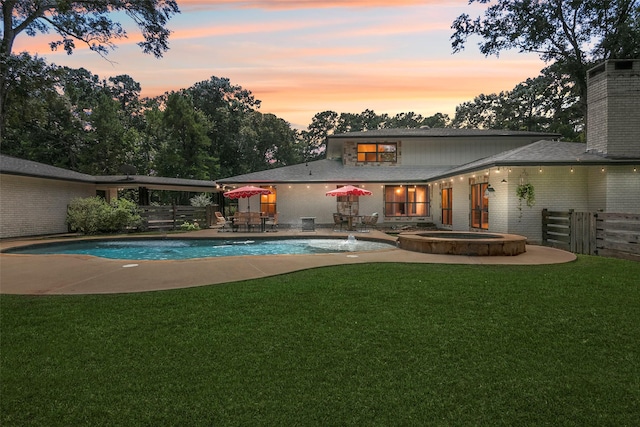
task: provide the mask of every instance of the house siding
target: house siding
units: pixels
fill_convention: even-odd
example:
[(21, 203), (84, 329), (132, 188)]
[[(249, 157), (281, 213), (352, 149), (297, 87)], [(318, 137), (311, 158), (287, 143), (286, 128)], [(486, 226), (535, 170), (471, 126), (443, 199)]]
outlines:
[(640, 213), (640, 172), (629, 173), (632, 169), (628, 166), (609, 167), (603, 172), (599, 173), (605, 177), (601, 178), (606, 182), (606, 207), (605, 211), (616, 213)]
[(0, 179), (0, 238), (4, 238), (62, 233), (67, 232), (66, 218), (67, 206), (72, 199), (78, 197), (89, 197), (95, 195), (95, 185), (30, 177), (3, 174)]

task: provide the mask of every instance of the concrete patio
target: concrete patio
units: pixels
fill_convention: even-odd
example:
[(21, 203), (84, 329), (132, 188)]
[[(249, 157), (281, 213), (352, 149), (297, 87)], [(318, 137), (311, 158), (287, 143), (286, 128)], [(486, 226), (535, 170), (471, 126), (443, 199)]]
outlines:
[[(312, 268), (345, 264), (390, 262), (395, 263), (473, 264), (492, 265), (500, 264), (517, 265), (553, 264), (570, 262), (576, 259), (575, 254), (543, 246), (527, 245), (526, 253), (515, 256), (494, 256), (478, 257), (459, 255), (436, 255), (419, 253), (394, 248), (376, 251), (304, 255), (284, 255), (242, 256), (162, 261), (116, 260), (83, 255), (24, 255), (0, 253), (0, 293), (36, 295), (88, 294), (100, 294), (155, 291), (225, 283), (259, 278)], [(349, 234), (354, 234), (356, 238), (382, 240), (395, 244), (396, 237), (376, 230), (364, 233), (335, 232), (330, 229), (318, 229), (314, 231), (282, 230), (272, 233), (232, 233), (209, 229), (186, 233), (166, 234), (168, 239), (193, 238), (229, 239), (291, 237), (330, 238), (346, 239)], [(54, 237), (0, 241), (0, 251), (12, 247), (44, 242), (69, 241), (70, 237)]]

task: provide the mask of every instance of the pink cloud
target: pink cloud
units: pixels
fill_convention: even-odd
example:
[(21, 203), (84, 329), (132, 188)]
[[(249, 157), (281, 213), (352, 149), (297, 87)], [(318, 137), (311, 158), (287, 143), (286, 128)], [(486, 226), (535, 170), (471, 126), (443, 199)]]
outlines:
[(179, 6), (184, 9), (210, 10), (223, 8), (246, 9), (267, 9), (274, 10), (309, 9), (313, 8), (317, 9), (340, 8), (367, 8), (392, 7), (394, 8), (408, 6), (441, 5), (446, 5), (451, 3), (445, 0), (396, 0), (392, 2), (388, 0), (335, 0), (331, 1), (317, 0), (220, 0), (216, 1), (196, 0), (181, 0)]

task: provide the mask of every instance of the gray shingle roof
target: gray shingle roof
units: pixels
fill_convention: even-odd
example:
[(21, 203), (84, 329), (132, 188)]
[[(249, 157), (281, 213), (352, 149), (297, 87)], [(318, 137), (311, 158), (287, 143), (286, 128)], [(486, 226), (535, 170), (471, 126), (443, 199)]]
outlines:
[(0, 155), (0, 172), (7, 174), (47, 178), (80, 182), (96, 182), (93, 176), (36, 162), (5, 155)]
[(358, 167), (350, 166), (346, 167), (342, 164), (342, 160), (325, 159), (317, 161), (277, 168), (218, 180), (220, 184), (272, 183), (340, 182), (344, 183), (367, 182), (406, 182), (423, 181), (446, 171), (447, 167), (397, 166), (385, 166), (381, 167), (369, 166)]
[(198, 187), (203, 190), (214, 189), (217, 184), (213, 181), (159, 177), (139, 175), (133, 175), (128, 177), (124, 175), (104, 176), (94, 176), (48, 165), (41, 163), (5, 155), (0, 155), (0, 172), (4, 174), (37, 177), (51, 179), (109, 185), (110, 184), (120, 184), (124, 183), (131, 184), (164, 186), (187, 187)]
[(494, 166), (545, 166), (576, 165), (580, 164), (587, 165), (638, 164), (639, 159), (628, 159), (624, 160), (607, 158), (599, 154), (586, 151), (586, 143), (580, 143), (542, 140), (531, 144), (471, 162), (448, 170), (446, 174), (439, 178), (444, 178), (455, 175), (483, 169)]
[(541, 138), (550, 138), (559, 137), (560, 134), (540, 132), (482, 129), (437, 128), (394, 128), (392, 129), (380, 129), (357, 132), (351, 132), (333, 135), (328, 138), (358, 138), (381, 137), (468, 137), (491, 136), (538, 136)]

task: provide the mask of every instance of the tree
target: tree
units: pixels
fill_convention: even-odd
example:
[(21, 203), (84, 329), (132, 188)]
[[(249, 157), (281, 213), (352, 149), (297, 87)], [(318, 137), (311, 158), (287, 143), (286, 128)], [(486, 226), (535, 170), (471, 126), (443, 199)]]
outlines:
[(208, 119), (209, 125), (207, 133), (210, 140), (209, 155), (213, 158), (220, 159), (220, 173), (224, 176), (231, 176), (247, 172), (245, 160), (244, 141), (240, 135), (244, 124), (245, 116), (260, 108), (261, 101), (255, 99), (252, 93), (238, 85), (233, 85), (228, 78), (221, 78), (213, 76), (208, 80), (202, 81), (183, 91), (184, 95), (193, 100), (193, 106)]
[(5, 77), (10, 73), (10, 59), (16, 37), (22, 33), (32, 36), (54, 30), (61, 38), (50, 43), (51, 50), (61, 47), (70, 55), (76, 47), (75, 42), (85, 43), (92, 51), (104, 56), (115, 47), (115, 41), (126, 38), (127, 34), (120, 23), (111, 19), (112, 14), (125, 13), (138, 25), (144, 39), (137, 43), (144, 53), (152, 54), (156, 57), (161, 57), (168, 48), (168, 39), (171, 31), (166, 26), (170, 18), (180, 12), (176, 0), (146, 0), (68, 1), (26, 0), (4, 0), (1, 7), (3, 27), (0, 44), (0, 142), (2, 141), (5, 107), (8, 88)]
[(443, 128), (447, 126), (450, 121), (448, 114), (438, 113), (432, 116), (427, 117), (411, 112), (408, 113), (400, 113), (388, 120), (383, 127), (388, 128), (418, 128), (422, 127), (439, 128)]
[(498, 56), (504, 50), (517, 49), (521, 52), (537, 53), (546, 62), (557, 63), (561, 71), (570, 75), (577, 88), (583, 113), (586, 117), (586, 76), (588, 68), (597, 62), (613, 58), (634, 58), (640, 56), (640, 6), (638, 0), (591, 0), (587, 1), (565, 0), (542, 0), (538, 1), (522, 0), (469, 0), (469, 3), (489, 4), (483, 16), (473, 19), (467, 14), (461, 14), (453, 23), (451, 28), (455, 31), (451, 38), (454, 53), (463, 50), (470, 36), (480, 36), (482, 40), (479, 45), (481, 53)]
[(76, 170), (78, 152), (84, 142), (83, 122), (74, 112), (71, 104), (60, 88), (60, 79), (61, 69), (48, 64), (40, 58), (31, 56), (25, 53), (11, 57), (11, 72), (6, 79), (12, 89), (9, 95), (6, 114), (7, 132), (0, 149), (3, 153), (57, 166)]
[(566, 140), (583, 140), (584, 118), (580, 109), (576, 87), (568, 75), (558, 72), (558, 65), (553, 65), (544, 69), (541, 75), (537, 77), (518, 84), (510, 91), (487, 95), (481, 94), (472, 101), (463, 103), (456, 108), (456, 113), (452, 126), (462, 128), (503, 129), (561, 133)]
[(306, 131), (301, 131), (302, 149), (302, 153), (303, 160), (308, 161), (316, 160), (322, 157), (326, 149), (326, 140), (328, 136), (334, 133), (337, 126), (339, 115), (333, 111), (325, 111), (314, 115), (311, 122)]
[(159, 151), (156, 163), (160, 176), (195, 179), (212, 179), (216, 172), (213, 168), (215, 162), (208, 153), (209, 140), (206, 133), (208, 126), (207, 118), (200, 112), (194, 109), (191, 99), (179, 93), (171, 93), (167, 99), (166, 108), (162, 116), (162, 124), (166, 133), (166, 138)]
[(123, 111), (119, 109), (119, 103), (105, 93), (100, 96), (97, 103), (90, 113), (87, 134), (87, 144), (82, 153), (82, 162), (81, 171), (89, 174), (102, 175), (108, 175), (117, 174), (122, 165), (128, 163), (128, 154), (134, 148), (128, 144), (129, 140), (125, 138), (126, 130), (123, 121), (124, 117)]

